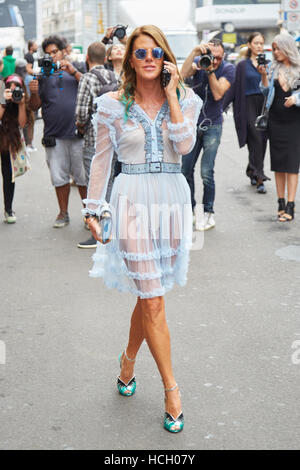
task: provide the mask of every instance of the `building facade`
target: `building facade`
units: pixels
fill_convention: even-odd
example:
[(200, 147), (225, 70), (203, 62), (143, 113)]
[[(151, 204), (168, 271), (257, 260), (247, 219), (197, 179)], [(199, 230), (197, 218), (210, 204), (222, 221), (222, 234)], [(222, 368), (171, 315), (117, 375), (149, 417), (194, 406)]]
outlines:
[(271, 43), (273, 37), (279, 30), (279, 23), (281, 4), (280, 0), (208, 0), (197, 0), (196, 17), (196, 22), (198, 31), (204, 33), (211, 31), (215, 31), (221, 35), (225, 33), (225, 38), (229, 38), (236, 39), (236, 44), (240, 44), (245, 43), (249, 34), (254, 31), (261, 31), (265, 36), (266, 43)]
[(116, 12), (116, 0), (42, 0), (42, 9), (40, 13), (42, 24), (42, 36), (46, 37), (50, 35), (57, 34), (63, 36), (71, 43), (83, 49), (81, 50), (85, 53), (89, 44), (103, 37), (107, 27), (115, 24)]

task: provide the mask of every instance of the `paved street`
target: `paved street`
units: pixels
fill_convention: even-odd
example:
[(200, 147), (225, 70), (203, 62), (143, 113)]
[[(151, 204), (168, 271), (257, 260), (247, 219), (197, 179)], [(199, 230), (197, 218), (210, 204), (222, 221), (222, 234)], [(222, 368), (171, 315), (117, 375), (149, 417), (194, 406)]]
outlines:
[[(171, 333), (175, 374), (181, 390), (186, 424), (183, 433), (170, 435), (161, 427), (164, 408), (162, 385), (155, 365), (146, 345), (142, 347), (136, 366), (137, 394), (130, 399), (119, 396), (116, 386), (118, 355), (126, 344), (130, 315), (135, 303), (133, 296), (106, 289), (101, 280), (89, 279), (92, 250), (79, 250), (76, 244), (89, 236), (83, 225), (77, 188), (72, 188), (70, 203), (71, 225), (61, 230), (51, 228), (57, 213), (57, 205), (40, 141), (43, 122), (37, 121), (35, 143), (39, 149), (31, 157), (32, 170), (16, 181), (15, 209), (18, 223), (11, 227), (0, 222), (1, 269), (0, 349), (6, 347), (6, 365), (0, 363), (0, 449), (177, 449), (297, 449), (300, 441), (299, 411), (300, 355), (300, 209), (293, 223), (279, 223), (276, 219), (277, 207), (274, 177), (268, 182), (266, 195), (258, 195), (245, 176), (247, 152), (239, 149), (231, 114), (225, 120), (223, 136), (216, 167), (216, 228), (205, 234), (203, 250), (192, 250), (187, 287), (175, 289), (166, 296), (167, 315)], [(198, 202), (202, 199), (198, 165), (197, 178)], [(268, 154), (266, 172), (270, 176)], [(296, 205), (300, 208), (299, 191)]]

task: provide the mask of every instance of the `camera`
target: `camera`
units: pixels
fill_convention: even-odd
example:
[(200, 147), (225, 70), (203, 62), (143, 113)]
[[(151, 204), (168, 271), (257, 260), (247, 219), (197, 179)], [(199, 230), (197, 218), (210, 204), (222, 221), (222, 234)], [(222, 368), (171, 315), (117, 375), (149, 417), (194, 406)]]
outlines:
[(118, 39), (123, 39), (126, 35), (126, 29), (128, 28), (122, 25), (117, 25), (114, 29), (112, 34), (112, 38), (111, 39), (115, 36)]
[(38, 59), (38, 65), (41, 69), (42, 74), (45, 76), (49, 76), (55, 72), (56, 71), (60, 69), (60, 63), (58, 62), (56, 63), (54, 62), (49, 54), (44, 54), (46, 55), (42, 58)]
[(17, 87), (12, 91), (12, 100), (16, 103), (18, 103), (22, 100), (24, 93), (23, 89), (19, 86), (15, 86)]
[(116, 39), (122, 40), (126, 35), (126, 31), (128, 27), (129, 26), (117, 25), (113, 28), (113, 30), (109, 38), (105, 37), (102, 40), (102, 41), (105, 45), (113, 43), (113, 38), (116, 37), (118, 38)]
[(258, 64), (258, 66), (265, 65), (267, 64), (266, 55), (264, 53), (260, 53), (260, 55), (259, 53), (256, 59)]
[(211, 53), (210, 49), (207, 48), (206, 54), (201, 55), (198, 61), (198, 62), (197, 66), (200, 68), (205, 69), (209, 68), (213, 63), (214, 59), (214, 55)]

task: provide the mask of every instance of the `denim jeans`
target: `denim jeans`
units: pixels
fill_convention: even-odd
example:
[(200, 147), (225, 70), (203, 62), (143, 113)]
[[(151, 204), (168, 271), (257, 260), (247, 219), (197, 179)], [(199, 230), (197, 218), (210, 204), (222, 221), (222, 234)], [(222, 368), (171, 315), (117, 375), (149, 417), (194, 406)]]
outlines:
[(217, 152), (220, 142), (222, 131), (222, 124), (217, 125), (213, 125), (206, 130), (207, 131), (198, 130), (195, 146), (190, 153), (182, 157), (182, 172), (186, 178), (191, 190), (191, 198), (192, 208), (196, 207), (194, 180), (194, 169), (202, 148), (203, 148), (203, 152), (201, 160), (201, 176), (203, 183), (203, 200), (204, 212), (214, 212), (213, 208), (215, 196), (214, 165)]

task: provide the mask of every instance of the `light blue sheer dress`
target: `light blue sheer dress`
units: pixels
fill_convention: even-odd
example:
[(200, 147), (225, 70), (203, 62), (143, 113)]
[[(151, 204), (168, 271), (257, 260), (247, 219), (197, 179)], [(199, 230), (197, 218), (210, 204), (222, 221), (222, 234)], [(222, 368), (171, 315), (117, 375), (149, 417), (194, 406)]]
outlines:
[[(180, 173), (159, 173), (129, 174), (121, 173), (115, 178), (110, 200), (113, 224), (113, 237), (111, 242), (106, 245), (98, 244), (96, 252), (93, 257), (94, 264), (89, 276), (102, 277), (107, 287), (116, 288), (124, 292), (130, 292), (141, 298), (150, 298), (163, 295), (172, 288), (175, 282), (182, 286), (186, 282), (190, 248), (192, 243), (192, 213), (189, 187), (184, 176)], [(86, 207), (86, 212), (99, 213), (105, 201), (105, 197), (114, 151), (117, 153), (119, 161), (126, 164), (143, 164), (149, 162), (181, 163), (181, 155), (189, 153), (194, 146), (196, 135), (196, 126), (201, 106), (201, 100), (192, 90), (186, 89), (179, 101), (185, 121), (179, 124), (171, 124), (167, 100), (163, 105), (153, 121), (137, 103), (132, 106), (125, 122), (125, 107), (121, 102), (109, 95), (103, 95), (97, 99), (97, 111), (93, 118), (96, 131), (96, 152), (92, 162)]]

